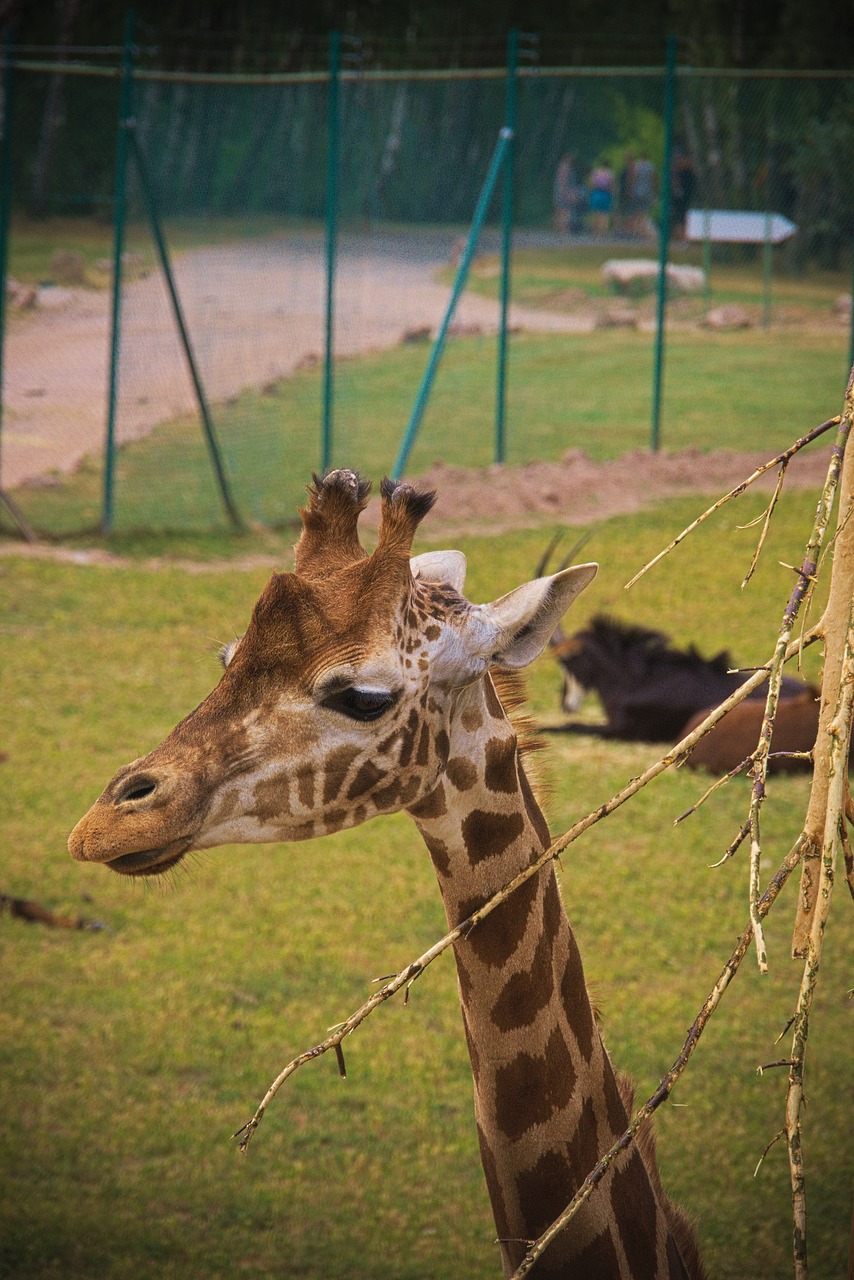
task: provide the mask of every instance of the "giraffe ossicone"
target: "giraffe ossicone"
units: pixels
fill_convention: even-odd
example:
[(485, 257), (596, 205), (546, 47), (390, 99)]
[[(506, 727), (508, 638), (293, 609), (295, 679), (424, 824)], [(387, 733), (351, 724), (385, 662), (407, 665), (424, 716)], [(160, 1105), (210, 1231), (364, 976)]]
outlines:
[[(450, 924), (459, 923), (549, 846), (549, 830), (527, 777), (519, 731), (507, 710), (517, 696), (512, 675), (539, 655), (563, 614), (598, 572), (595, 564), (578, 565), (524, 584), (489, 604), (473, 604), (464, 597), (465, 557), (454, 551), (410, 554), (414, 536), (435, 495), (383, 480), (377, 547), (368, 555), (357, 531), (371, 486), (354, 471), (335, 471), (309, 486), (293, 573), (274, 573), (254, 607), (247, 629), (222, 655), (225, 669), (214, 691), (149, 754), (120, 769), (68, 838), (71, 855), (132, 877), (160, 874), (192, 850), (233, 843), (293, 841), (321, 836), (403, 808), (413, 817), (429, 849)], [(455, 947), (462, 1012), (472, 1068), (481, 1156), (506, 1275), (520, 1263), (526, 1246), (556, 1218), (599, 1156), (626, 1127), (626, 1099), (601, 1040), (584, 981), (581, 963), (551, 865), (531, 878)], [(689, 1227), (663, 1194), (649, 1143), (621, 1154), (568, 1230), (560, 1234), (536, 1266), (539, 1275), (656, 1280), (703, 1275)]]

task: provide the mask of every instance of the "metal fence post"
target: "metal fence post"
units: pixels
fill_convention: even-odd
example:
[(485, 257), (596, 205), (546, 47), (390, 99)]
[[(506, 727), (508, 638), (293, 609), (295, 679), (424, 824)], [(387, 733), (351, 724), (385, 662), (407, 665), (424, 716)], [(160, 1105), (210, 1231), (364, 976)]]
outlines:
[(11, 209), (12, 177), (12, 137), (14, 113), (14, 83), (15, 73), (12, 34), (7, 30), (4, 41), (2, 69), (2, 139), (0, 143), (0, 502), (27, 541), (36, 542), (36, 536), (16, 504), (2, 487), (2, 435), (4, 371), (5, 325), (6, 312), (8, 244)]
[(121, 75), (120, 101), (116, 150), (114, 225), (114, 239), (110, 352), (102, 520), (102, 528), (106, 533), (113, 527), (113, 513), (115, 458), (115, 426), (118, 392), (122, 271), (122, 262), (126, 213), (126, 189), (128, 142), (128, 131), (133, 111), (133, 46), (134, 16), (131, 10), (125, 16), (124, 46)]
[(451, 295), (444, 317), (437, 334), (406, 430), (391, 475), (395, 480), (401, 477), (418, 430), (429, 396), (435, 374), (438, 367), (452, 317), (464, 288), (476, 247), (505, 157), (511, 138), (509, 131), (505, 126), (501, 128), (474, 214), (467, 241), (459, 263)]
[(336, 30), (330, 35), (327, 135), (327, 165), (326, 272), (325, 330), (321, 462), (321, 475), (328, 471), (332, 459), (333, 423), (334, 292), (337, 240), (340, 86), (340, 33)]
[(519, 31), (513, 27), (508, 36), (507, 73), (505, 104), (505, 127), (510, 136), (504, 159), (504, 176), (502, 200), (501, 279), (500, 284), (500, 316), (498, 338), (495, 444), (495, 461), (502, 464), (505, 459), (505, 431), (508, 323), (514, 194), (514, 143), (516, 128), (516, 98)]
[(130, 121), (127, 130), (158, 255), (166, 282), (175, 319), (194, 389), (204, 432), (222, 499), (230, 520), (238, 528), (242, 524), (231, 494), (213, 424), (180, 301), (165, 240), (157, 211), (151, 180), (136, 130), (135, 121)]
[(665, 349), (665, 321), (667, 286), (667, 264), (669, 256), (673, 128), (675, 101), (676, 55), (676, 39), (673, 35), (668, 37), (665, 82), (664, 119), (664, 153), (662, 165), (659, 254), (658, 289), (656, 315), (656, 327), (650, 448), (654, 453), (659, 447)]

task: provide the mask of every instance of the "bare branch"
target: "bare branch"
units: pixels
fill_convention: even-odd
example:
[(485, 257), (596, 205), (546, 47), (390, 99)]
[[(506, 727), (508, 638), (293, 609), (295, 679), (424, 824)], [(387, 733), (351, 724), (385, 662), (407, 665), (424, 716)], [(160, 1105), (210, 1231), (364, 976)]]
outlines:
[(826, 431), (840, 422), (840, 416), (837, 415), (806, 434), (786, 450), (760, 467), (747, 478), (715, 503), (690, 524), (659, 553), (650, 561), (625, 585), (625, 589), (629, 589), (649, 570), (680, 544), (694, 529), (728, 502), (742, 493), (756, 480), (773, 467), (787, 463), (801, 449)]
[(793, 1202), (793, 1237), (794, 1273), (797, 1280), (807, 1280), (807, 1263), (805, 1176), (800, 1129), (800, 1115), (804, 1094), (804, 1067), (812, 1002), (819, 975), (824, 933), (828, 917), (834, 879), (836, 855), (840, 843), (847, 798), (847, 771), (854, 705), (854, 601), (849, 604), (847, 633), (837, 698), (833, 716), (828, 727), (831, 743), (828, 769), (827, 806), (818, 882), (793, 1032), (792, 1054), (786, 1103), (786, 1129)]

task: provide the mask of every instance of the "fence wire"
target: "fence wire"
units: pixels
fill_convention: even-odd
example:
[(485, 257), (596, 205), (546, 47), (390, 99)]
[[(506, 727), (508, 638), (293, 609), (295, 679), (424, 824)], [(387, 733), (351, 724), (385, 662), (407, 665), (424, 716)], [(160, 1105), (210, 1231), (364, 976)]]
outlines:
[[(345, 60), (339, 83), (340, 126), (335, 154), (329, 157), (330, 76), (319, 74), (250, 78), (135, 73), (132, 129), (145, 161), (180, 305), (229, 487), (242, 520), (275, 523), (289, 517), (311, 470), (319, 465), (326, 393), (331, 462), (378, 474), (390, 470), (420, 384), (505, 112), (505, 73), (359, 73)], [(670, 185), (672, 265), (696, 268), (693, 286), (671, 286), (663, 446), (712, 448), (722, 443), (720, 417), (704, 413), (693, 378), (699, 327), (721, 305), (752, 331), (750, 377), (764, 387), (785, 373), (785, 350), (772, 336), (814, 330), (843, 375), (849, 341), (848, 314), (836, 296), (850, 287), (854, 178), (845, 160), (854, 145), (854, 77), (737, 74), (683, 69), (677, 73), (671, 172), (664, 175), (665, 75), (655, 72), (525, 69), (517, 78), (507, 462), (555, 459), (578, 447), (599, 458), (648, 445), (654, 291), (663, 183)], [(7, 284), (0, 482), (37, 530), (58, 535), (98, 525), (102, 517), (120, 78), (117, 68), (17, 63), (3, 132), (11, 149), (9, 277)], [(227, 519), (136, 164), (130, 154), (118, 346), (114, 526), (119, 529), (212, 527)], [(407, 469), (416, 475), (434, 464), (484, 466), (493, 461), (500, 183)], [(686, 242), (687, 208), (780, 214), (798, 229), (778, 245)], [(621, 279), (619, 265), (637, 258), (647, 275)], [(730, 347), (706, 375), (725, 376)], [(334, 304), (327, 352), (326, 305)]]

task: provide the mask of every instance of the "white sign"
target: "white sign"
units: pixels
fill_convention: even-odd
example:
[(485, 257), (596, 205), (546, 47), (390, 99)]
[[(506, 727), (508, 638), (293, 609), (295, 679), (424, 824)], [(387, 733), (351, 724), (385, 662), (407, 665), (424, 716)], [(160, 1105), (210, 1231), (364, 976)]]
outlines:
[(693, 241), (709, 241), (719, 243), (780, 243), (795, 233), (798, 226), (781, 214), (758, 212), (690, 209), (686, 218), (686, 239)]

